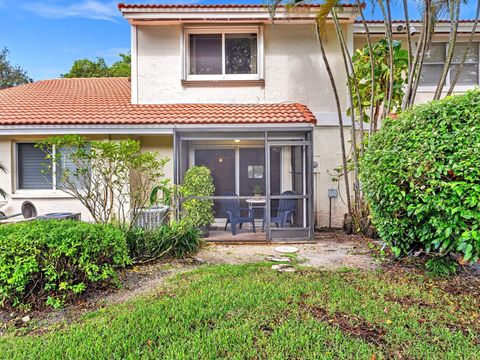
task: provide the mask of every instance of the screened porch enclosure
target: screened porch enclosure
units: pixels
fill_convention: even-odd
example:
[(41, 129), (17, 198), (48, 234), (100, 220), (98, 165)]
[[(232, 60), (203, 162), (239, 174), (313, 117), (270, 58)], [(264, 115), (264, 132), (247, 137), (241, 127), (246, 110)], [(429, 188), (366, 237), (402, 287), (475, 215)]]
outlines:
[(210, 229), (210, 236), (206, 240), (223, 241), (307, 240), (313, 237), (312, 204), (312, 158), (311, 127), (306, 130), (278, 131), (273, 130), (253, 132), (243, 130), (227, 131), (175, 131), (175, 182), (180, 185), (186, 172), (191, 166), (205, 166), (209, 168), (213, 178), (215, 189), (215, 194), (207, 199), (212, 200), (215, 220)]

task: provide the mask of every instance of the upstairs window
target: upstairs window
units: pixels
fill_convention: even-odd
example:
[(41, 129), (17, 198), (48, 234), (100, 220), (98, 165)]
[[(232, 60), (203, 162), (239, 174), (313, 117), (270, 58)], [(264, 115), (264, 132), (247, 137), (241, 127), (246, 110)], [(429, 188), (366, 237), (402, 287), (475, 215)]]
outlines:
[(208, 29), (192, 28), (186, 30), (186, 61), (187, 79), (198, 80), (214, 80), (225, 79), (229, 80), (242, 79), (259, 79), (260, 47), (259, 34), (258, 27), (247, 27), (245, 28), (218, 29), (212, 28)]
[[(446, 59), (448, 43), (433, 43), (426, 53), (421, 76), (420, 85), (427, 86), (436, 86), (441, 76)], [(470, 86), (479, 84), (479, 43), (472, 43), (467, 56), (464, 67), (456, 85), (463, 86)], [(457, 43), (454, 49), (454, 53), (449, 71), (447, 75), (446, 86), (449, 86), (459, 67), (466, 47), (466, 43)]]

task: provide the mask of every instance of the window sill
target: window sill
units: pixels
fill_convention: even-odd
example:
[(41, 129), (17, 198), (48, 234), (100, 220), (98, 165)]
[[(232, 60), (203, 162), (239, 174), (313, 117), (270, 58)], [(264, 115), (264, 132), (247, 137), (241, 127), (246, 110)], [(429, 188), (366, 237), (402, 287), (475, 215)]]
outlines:
[[(465, 92), (471, 90), (472, 90), (478, 87), (478, 85), (456, 85), (454, 89), (453, 93), (458, 93)], [(435, 93), (436, 89), (436, 86), (419, 86), (417, 92), (418, 93)], [(450, 86), (446, 84), (442, 92), (447, 92)]]
[(223, 80), (181, 80), (182, 87), (226, 87), (249, 86), (258, 86), (265, 87), (265, 79), (245, 80), (227, 80), (221, 79)]
[(48, 190), (18, 190), (9, 196), (12, 199), (41, 199), (48, 198), (52, 199), (57, 198), (61, 198), (72, 199), (72, 196), (62, 191)]

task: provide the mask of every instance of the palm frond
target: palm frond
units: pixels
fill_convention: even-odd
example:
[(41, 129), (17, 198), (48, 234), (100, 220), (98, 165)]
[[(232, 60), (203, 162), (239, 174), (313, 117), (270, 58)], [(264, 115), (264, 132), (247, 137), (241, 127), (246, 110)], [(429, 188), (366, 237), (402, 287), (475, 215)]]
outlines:
[(316, 14), (316, 21), (319, 27), (320, 33), (319, 35), (324, 39), (326, 38), (326, 23), (329, 15), (334, 8), (339, 6), (340, 4), (340, 0), (324, 0), (323, 4), (320, 5), (319, 9)]

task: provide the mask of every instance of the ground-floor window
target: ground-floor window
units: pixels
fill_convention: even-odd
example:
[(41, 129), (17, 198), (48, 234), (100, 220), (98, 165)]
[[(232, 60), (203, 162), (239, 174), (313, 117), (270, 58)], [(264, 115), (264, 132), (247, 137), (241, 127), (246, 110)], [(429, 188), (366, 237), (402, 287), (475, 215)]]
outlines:
[(59, 160), (55, 163), (48, 159), (45, 151), (37, 147), (35, 143), (26, 143), (22, 142), (16, 144), (16, 149), (17, 159), (16, 163), (17, 167), (17, 189), (22, 190), (55, 190), (61, 188), (62, 184), (62, 178), (63, 174), (66, 169), (73, 171), (75, 167), (69, 156), (71, 149), (63, 148), (53, 149), (53, 154)]

